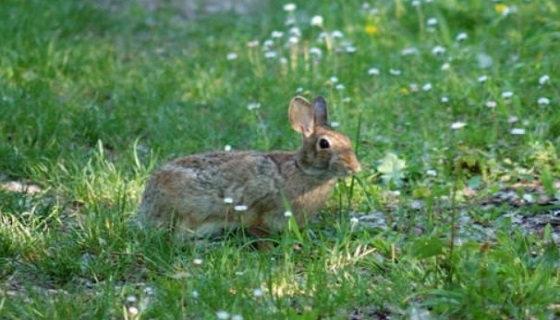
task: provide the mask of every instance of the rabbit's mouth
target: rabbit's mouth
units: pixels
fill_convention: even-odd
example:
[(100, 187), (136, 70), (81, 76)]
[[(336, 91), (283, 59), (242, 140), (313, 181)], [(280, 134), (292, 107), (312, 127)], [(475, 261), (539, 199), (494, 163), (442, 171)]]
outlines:
[(361, 171), (361, 166), (359, 165), (356, 167), (343, 166), (337, 171), (339, 172), (339, 176), (344, 177), (350, 176), (355, 174)]
[(329, 171), (331, 176), (332, 176), (339, 178), (344, 178), (355, 174), (361, 170), (361, 167), (352, 167), (344, 165), (337, 164), (337, 165), (331, 167)]
[(334, 161), (334, 163), (331, 163), (332, 172), (336, 172), (336, 175), (340, 177), (346, 177), (357, 173), (362, 170), (361, 165), (358, 161), (355, 156), (351, 155), (350, 156), (342, 157), (342, 159), (336, 159), (339, 161)]

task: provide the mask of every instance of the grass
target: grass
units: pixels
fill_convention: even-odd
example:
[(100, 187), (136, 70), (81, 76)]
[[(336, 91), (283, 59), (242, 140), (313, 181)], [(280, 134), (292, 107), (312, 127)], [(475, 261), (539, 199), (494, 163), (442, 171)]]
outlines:
[[(6, 1), (0, 3), (0, 175), (3, 181), (0, 195), (0, 316), (6, 319), (123, 318), (254, 319), (381, 319), (390, 318), (435, 319), (550, 319), (560, 316), (559, 230), (554, 218), (536, 223), (558, 211), (560, 113), (556, 111), (559, 95), (560, 7), (553, 1), (381, 1), (369, 6), (359, 1), (298, 2), (294, 12), (283, 11), (283, 4), (271, 1), (247, 8), (251, 14), (186, 12), (180, 1), (161, 2), (154, 10), (135, 1)], [(265, 150), (296, 148), (300, 139), (290, 131), (286, 115), (288, 101), (295, 95), (326, 96), (336, 128), (352, 137), (365, 171), (355, 179), (340, 182), (321, 218), (301, 230), (293, 229), (276, 239), (279, 245), (268, 253), (252, 250), (250, 238), (234, 237), (202, 243), (174, 243), (166, 233), (140, 233), (129, 225), (147, 177), (160, 163), (180, 155), (224, 148)], [(324, 17), (322, 26), (309, 24), (315, 14)], [(8, 180), (24, 188), (6, 188)]]

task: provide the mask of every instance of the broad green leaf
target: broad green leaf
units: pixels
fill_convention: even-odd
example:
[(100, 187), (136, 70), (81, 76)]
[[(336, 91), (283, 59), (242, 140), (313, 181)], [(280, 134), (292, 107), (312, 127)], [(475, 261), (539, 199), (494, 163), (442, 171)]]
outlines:
[(393, 183), (399, 186), (402, 184), (402, 179), (404, 176), (404, 170), (406, 166), (405, 160), (399, 159), (397, 155), (393, 153), (388, 153), (381, 161), (381, 162), (377, 168), (378, 171), (382, 174), (381, 177), (386, 184)]

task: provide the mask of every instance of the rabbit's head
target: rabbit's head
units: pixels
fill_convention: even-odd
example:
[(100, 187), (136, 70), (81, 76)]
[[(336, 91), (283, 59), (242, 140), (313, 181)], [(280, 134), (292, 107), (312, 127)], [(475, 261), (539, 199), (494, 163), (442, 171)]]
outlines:
[(303, 135), (303, 144), (298, 153), (297, 165), (307, 174), (329, 179), (335, 177), (344, 177), (358, 172), (362, 169), (352, 148), (350, 139), (346, 136), (330, 129), (328, 123), (328, 114), (325, 100), (321, 97), (317, 97), (312, 104), (304, 98), (300, 97), (294, 97), (290, 103), (289, 110), (289, 117), (292, 128)]

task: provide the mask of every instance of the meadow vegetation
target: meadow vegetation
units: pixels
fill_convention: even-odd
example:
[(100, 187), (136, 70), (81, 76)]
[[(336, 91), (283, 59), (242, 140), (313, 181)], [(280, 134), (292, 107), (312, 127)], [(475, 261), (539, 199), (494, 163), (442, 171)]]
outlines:
[[(181, 1), (6, 0), (0, 1), (0, 319), (554, 319), (560, 317), (560, 137), (560, 58), (560, 6), (553, 0), (520, 1), (443, 0), (251, 2), (244, 10), (193, 10)], [(271, 239), (278, 244), (269, 252), (254, 250), (254, 239), (232, 235), (195, 244), (174, 242), (164, 231), (139, 232), (130, 223), (149, 173), (165, 161), (185, 154), (222, 149), (296, 149), (301, 139), (290, 129), (286, 113), (289, 100), (297, 94), (310, 99), (321, 94), (329, 103), (332, 126), (350, 136), (364, 169), (358, 176), (341, 182), (320, 217), (304, 229), (290, 228), (286, 234)]]

